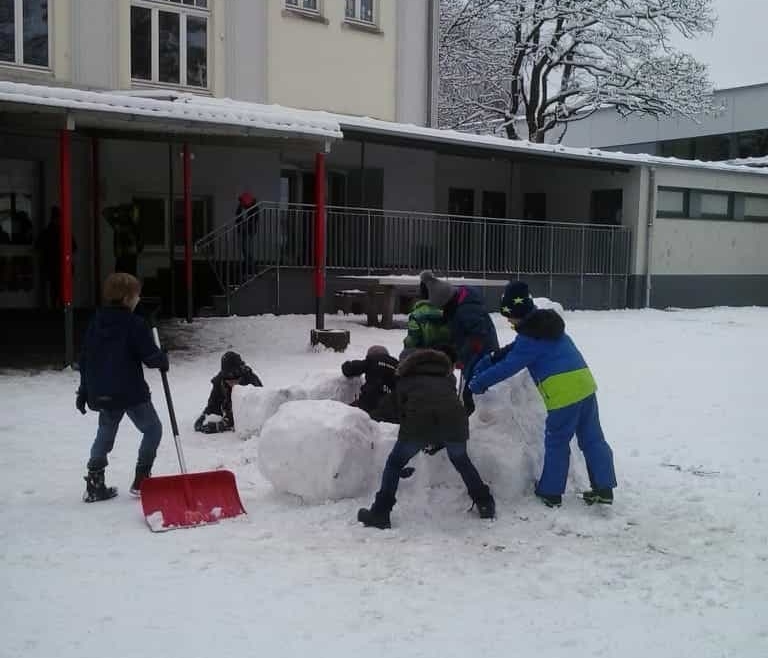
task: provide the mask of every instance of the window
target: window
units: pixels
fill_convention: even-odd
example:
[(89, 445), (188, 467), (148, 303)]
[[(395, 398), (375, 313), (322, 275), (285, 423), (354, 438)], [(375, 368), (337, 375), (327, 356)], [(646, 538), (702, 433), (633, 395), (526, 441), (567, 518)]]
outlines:
[[(134, 197), (133, 201), (138, 208), (141, 234), (146, 248), (150, 250), (168, 250), (170, 239), (170, 226), (168, 220), (168, 198), (157, 196)], [(192, 205), (193, 242), (204, 236), (210, 231), (211, 217), (211, 199), (207, 197), (193, 197)], [(175, 197), (173, 201), (174, 231), (174, 243), (177, 248), (183, 247), (185, 243), (184, 226), (184, 206), (183, 197)]]
[(745, 220), (749, 220), (768, 221), (768, 196), (762, 196), (744, 195), (743, 199), (744, 207), (743, 216)]
[(688, 217), (688, 191), (683, 189), (659, 188), (657, 196), (657, 216), (662, 217), (672, 218), (679, 217)]
[(208, 88), (208, 22), (210, 14), (207, 0), (149, 0), (145, 2), (134, 2), (131, 7), (131, 76), (132, 80), (201, 88)]
[(737, 137), (737, 154), (739, 158), (754, 157), (758, 157), (768, 155), (768, 130), (757, 130), (747, 132), (739, 133)]
[(347, 20), (359, 21), (372, 24), (375, 24), (374, 7), (374, 0), (346, 0), (345, 16)]
[(690, 191), (690, 217), (694, 218), (717, 219), (728, 219), (733, 217), (731, 202), (732, 200), (732, 195), (728, 193), (723, 193), (696, 191)]
[(286, 0), (286, 7), (290, 8), (299, 9), (312, 12), (319, 13), (318, 0)]
[(0, 63), (6, 63), (39, 67), (49, 67), (49, 57), (48, 0), (0, 0)]

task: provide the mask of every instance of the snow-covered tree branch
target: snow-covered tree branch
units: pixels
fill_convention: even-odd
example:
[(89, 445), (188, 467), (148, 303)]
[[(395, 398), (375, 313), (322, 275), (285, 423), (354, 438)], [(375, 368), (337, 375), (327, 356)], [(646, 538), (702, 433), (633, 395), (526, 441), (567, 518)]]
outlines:
[(674, 32), (689, 38), (711, 31), (715, 23), (710, 0), (441, 0), (440, 95), (440, 125), (482, 132), (502, 131), (510, 138), (543, 142), (549, 132), (559, 127), (557, 138), (561, 138), (569, 122), (583, 119), (601, 107), (614, 107), (621, 115), (679, 115), (691, 118), (712, 109), (711, 86), (705, 66), (686, 54), (675, 50), (669, 43)]

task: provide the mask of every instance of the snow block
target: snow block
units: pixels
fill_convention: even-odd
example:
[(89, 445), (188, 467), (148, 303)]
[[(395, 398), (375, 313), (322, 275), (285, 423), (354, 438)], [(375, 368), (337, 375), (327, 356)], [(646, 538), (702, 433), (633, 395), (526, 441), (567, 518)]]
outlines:
[(306, 401), (285, 402), (273, 417), (263, 426), (258, 446), (258, 464), (263, 476), (279, 491), (300, 496), (306, 502), (319, 503), (325, 501), (364, 496), (370, 492), (380, 465), (375, 463), (376, 445), (379, 432), (377, 425), (366, 413), (342, 403), (330, 400)]
[(246, 439), (259, 435), (266, 421), (276, 414), (279, 408), (285, 403), (300, 400), (334, 400), (346, 403), (353, 402), (360, 389), (360, 378), (347, 378), (340, 375), (325, 372), (312, 375), (300, 386), (293, 386), (276, 389), (247, 387), (234, 387), (233, 392), (233, 411), (236, 422), (237, 432), (240, 437)]

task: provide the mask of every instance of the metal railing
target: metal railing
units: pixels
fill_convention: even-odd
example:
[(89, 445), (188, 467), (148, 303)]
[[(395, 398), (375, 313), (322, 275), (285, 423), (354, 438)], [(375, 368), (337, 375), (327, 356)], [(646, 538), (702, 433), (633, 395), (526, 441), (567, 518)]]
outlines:
[[(592, 276), (607, 276), (612, 287), (616, 277), (625, 281), (629, 273), (631, 233), (626, 227), (562, 222), (542, 222), (364, 209), (329, 207), (327, 211), (326, 264), (327, 268), (374, 272), (415, 272), (428, 268), (445, 275), (542, 275), (552, 277), (564, 275), (582, 278)], [(196, 249), (208, 258), (223, 289), (228, 293), (274, 267), (311, 267), (313, 263), (315, 207), (310, 205), (261, 203), (247, 215), (209, 234), (196, 243)]]

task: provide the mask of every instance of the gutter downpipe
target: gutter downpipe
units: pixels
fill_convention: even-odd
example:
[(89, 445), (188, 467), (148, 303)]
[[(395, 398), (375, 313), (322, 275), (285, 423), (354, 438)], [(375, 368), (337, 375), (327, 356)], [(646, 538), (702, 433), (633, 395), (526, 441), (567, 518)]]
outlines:
[(654, 222), (656, 214), (657, 200), (656, 177), (656, 169), (653, 165), (647, 168), (649, 173), (648, 190), (647, 225), (646, 238), (646, 264), (645, 299), (644, 308), (651, 308), (652, 278), (652, 259), (653, 237)]

